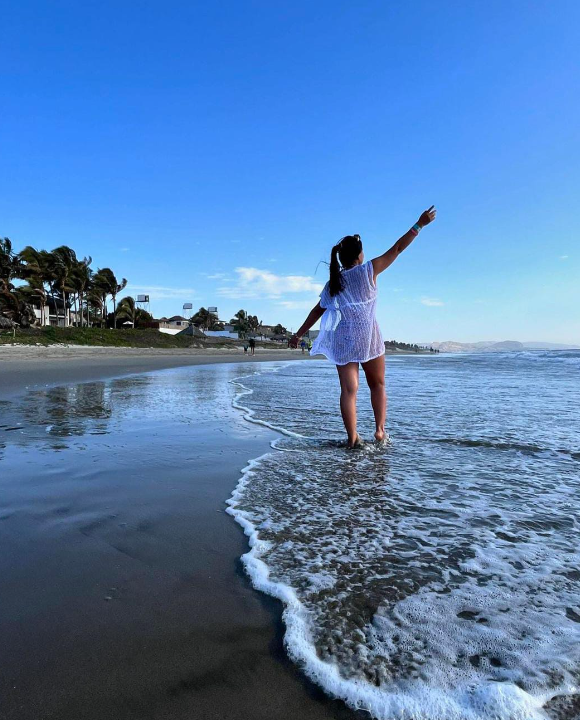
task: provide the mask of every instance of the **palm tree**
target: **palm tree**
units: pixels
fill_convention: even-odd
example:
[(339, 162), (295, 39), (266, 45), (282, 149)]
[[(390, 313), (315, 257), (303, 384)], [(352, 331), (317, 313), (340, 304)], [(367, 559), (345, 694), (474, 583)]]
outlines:
[(36, 319), (34, 309), (31, 304), (27, 301), (27, 297), (22, 293), (20, 288), (16, 288), (12, 285), (10, 291), (0, 291), (0, 317), (7, 318), (13, 323), (24, 327), (28, 327), (34, 323)]
[(246, 310), (240, 309), (235, 315), (231, 322), (234, 328), (238, 332), (238, 336), (241, 338), (245, 337), (250, 327), (248, 316)]
[(224, 330), (224, 323), (220, 322), (218, 318), (212, 315), (209, 322), (208, 327), (209, 328), (206, 329), (215, 331)]
[(116, 286), (116, 279), (112, 271), (108, 268), (101, 268), (103, 269), (98, 269), (93, 278), (93, 299), (98, 295), (100, 295), (100, 300), (99, 304), (101, 313), (101, 325), (103, 328), (107, 313), (107, 297), (110, 293), (111, 287), (115, 284)]
[(30, 307), (17, 293), (12, 281), (21, 278), (23, 274), (24, 267), (22, 262), (16, 253), (14, 253), (12, 244), (9, 238), (0, 238), (0, 312), (14, 322), (27, 325), (31, 323), (29, 318)]
[[(92, 259), (89, 255), (76, 263), (72, 274), (72, 286), (76, 295), (78, 298), (80, 314), (80, 323), (82, 328), (84, 323), (83, 304), (90, 286), (92, 274), (90, 266)], [(87, 304), (87, 325), (89, 324), (88, 309), (88, 301)], [(76, 299), (75, 301), (75, 310), (76, 308)]]
[(18, 254), (23, 266), (22, 278), (26, 280), (27, 285), (21, 288), (21, 292), (28, 297), (37, 299), (40, 306), (40, 326), (45, 325), (45, 312), (47, 300), (47, 294), (46, 286), (49, 282), (50, 278), (48, 259), (49, 252), (43, 251), (39, 251), (31, 246), (27, 246)]
[(127, 281), (124, 277), (119, 283), (111, 268), (103, 268), (98, 270), (93, 279), (94, 284), (101, 292), (103, 300), (103, 315), (106, 315), (106, 299), (108, 295), (111, 295), (114, 304), (113, 319), (113, 327), (116, 327), (116, 300), (117, 294), (123, 290), (127, 286)]
[(16, 279), (21, 277), (23, 266), (20, 259), (13, 250), (12, 244), (9, 238), (0, 238), (0, 292), (10, 292), (13, 287), (12, 280)]
[(135, 327), (138, 309), (135, 303), (134, 297), (126, 296), (120, 300), (117, 310), (118, 310), (118, 318), (121, 320), (127, 320), (131, 322), (133, 327)]
[(131, 322), (134, 328), (140, 326), (140, 325), (145, 326), (153, 320), (151, 314), (141, 308), (137, 307), (134, 298), (130, 296), (127, 296), (121, 299), (117, 307), (117, 317), (121, 320), (127, 320)]
[[(67, 246), (60, 246), (52, 251), (52, 265), (51, 270), (53, 274), (54, 282), (55, 287), (59, 290), (63, 304), (63, 318), (64, 326), (67, 327), (69, 323), (68, 304), (68, 296), (73, 291), (72, 284), (72, 278), (74, 270), (78, 262), (75, 251)], [(57, 311), (57, 323), (58, 321), (58, 309)]]
[(121, 292), (125, 288), (127, 284), (127, 279), (124, 278), (118, 283), (116, 277), (114, 277), (114, 282), (110, 290), (110, 293), (112, 296), (114, 306), (113, 317), (113, 325), (115, 328), (117, 327), (116, 320), (117, 309), (116, 304), (116, 300), (117, 294)]
[(93, 322), (96, 323), (99, 315), (100, 317), (101, 327), (103, 323), (104, 309), (103, 297), (101, 288), (93, 283), (91, 283), (85, 296), (87, 312), (87, 321), (90, 325), (91, 311), (91, 307), (93, 310)]
[(249, 315), (247, 319), (248, 321), (248, 326), (250, 331), (254, 333), (258, 330), (261, 324), (259, 321), (257, 316), (253, 315)]
[(213, 316), (205, 307), (201, 307), (195, 314), (191, 319), (192, 323), (204, 330), (208, 329), (212, 321)]

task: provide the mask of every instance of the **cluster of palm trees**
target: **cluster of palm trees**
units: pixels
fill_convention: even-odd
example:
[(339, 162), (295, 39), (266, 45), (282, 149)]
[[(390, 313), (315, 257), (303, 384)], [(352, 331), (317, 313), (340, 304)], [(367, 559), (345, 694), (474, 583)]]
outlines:
[[(240, 337), (245, 337), (249, 333), (256, 333), (262, 324), (259, 320), (257, 316), (248, 314), (246, 310), (240, 309), (231, 320), (230, 323), (238, 333)], [(224, 330), (224, 323), (220, 322), (216, 315), (204, 307), (200, 307), (198, 311), (191, 317), (190, 322), (203, 330)]]
[(248, 333), (252, 334), (257, 332), (262, 324), (255, 315), (250, 315), (243, 309), (237, 312), (230, 322), (238, 333), (240, 337), (245, 337)]
[(200, 307), (198, 311), (191, 317), (190, 322), (203, 330), (223, 330), (224, 324), (220, 322), (215, 314), (204, 307)]
[(117, 309), (117, 297), (127, 284), (127, 279), (118, 280), (110, 268), (100, 268), (95, 271), (91, 268), (92, 258), (86, 257), (79, 259), (73, 249), (63, 245), (51, 251), (38, 250), (29, 245), (16, 254), (11, 242), (8, 238), (0, 238), (0, 315), (27, 327), (35, 322), (34, 306), (39, 307), (43, 326), (47, 307), (53, 306), (58, 325), (70, 326), (70, 310), (74, 309), (75, 324), (79, 326), (98, 324), (106, 325), (108, 312), (107, 303), (110, 297), (113, 303), (112, 324), (116, 328), (118, 317), (124, 317), (135, 323), (136, 310), (131, 298), (124, 298)]

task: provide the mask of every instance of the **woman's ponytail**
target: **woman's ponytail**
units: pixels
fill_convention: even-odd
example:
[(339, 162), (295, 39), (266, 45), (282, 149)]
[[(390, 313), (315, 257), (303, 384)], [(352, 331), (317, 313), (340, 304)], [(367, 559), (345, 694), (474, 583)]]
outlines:
[(338, 255), (340, 247), (340, 243), (333, 247), (331, 253), (330, 268), (329, 291), (330, 295), (334, 296), (340, 293), (343, 288), (343, 280), (341, 275), (341, 271), (338, 258)]
[(352, 268), (359, 260), (362, 250), (362, 243), (359, 235), (344, 236), (338, 244), (333, 247), (331, 253), (330, 268), (329, 291), (330, 295), (334, 296), (340, 293), (344, 287), (341, 267), (347, 270)]

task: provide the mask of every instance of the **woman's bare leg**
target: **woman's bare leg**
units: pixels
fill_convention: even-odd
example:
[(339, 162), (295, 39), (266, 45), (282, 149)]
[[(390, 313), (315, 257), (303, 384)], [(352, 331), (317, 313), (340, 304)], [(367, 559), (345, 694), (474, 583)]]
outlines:
[(348, 443), (349, 447), (353, 447), (356, 443), (358, 437), (357, 432), (357, 424), (356, 403), (359, 380), (359, 363), (352, 362), (345, 365), (337, 365), (337, 369), (340, 381), (341, 388), (340, 405), (341, 413), (348, 437)]
[(385, 355), (380, 356), (363, 364), (362, 365), (370, 391), (371, 397), (371, 402), (374, 414), (376, 427), (375, 438), (379, 441), (383, 440), (385, 436), (386, 410), (385, 373)]

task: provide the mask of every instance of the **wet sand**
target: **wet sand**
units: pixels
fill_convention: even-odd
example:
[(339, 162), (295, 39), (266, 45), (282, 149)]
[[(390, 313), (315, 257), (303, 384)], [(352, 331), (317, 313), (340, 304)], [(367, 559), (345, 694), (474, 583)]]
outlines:
[[(231, 407), (227, 383), (248, 365), (187, 368), (46, 388), (66, 371), (95, 377), (99, 369), (93, 354), (91, 362), (47, 365), (15, 369), (0, 398), (0, 638), (0, 717), (4, 720), (102, 720), (191, 719), (354, 718), (354, 714), (307, 683), (283, 654), (280, 604), (252, 590), (238, 560), (248, 545), (240, 529), (223, 509), (246, 461), (268, 450), (275, 433), (244, 421)], [(111, 375), (123, 359), (109, 355), (102, 374)], [(37, 389), (17, 392), (16, 381), (32, 378)], [(138, 362), (165, 363), (165, 358), (140, 356)], [(137, 361), (133, 356), (122, 372), (130, 372)]]
[(26, 388), (61, 383), (84, 382), (90, 380), (176, 367), (222, 363), (258, 362), (284, 360), (310, 359), (309, 355), (303, 353), (299, 350), (257, 348), (254, 356), (244, 353), (242, 348), (189, 349), (123, 348), (71, 346), (51, 346), (1, 345), (0, 350), (0, 395)]

